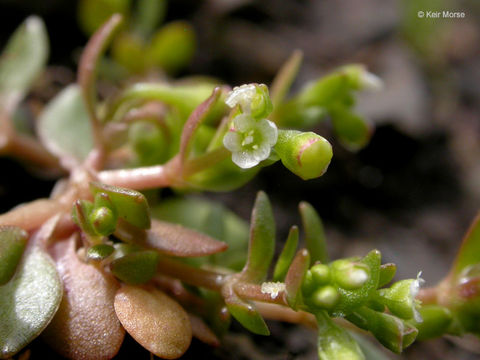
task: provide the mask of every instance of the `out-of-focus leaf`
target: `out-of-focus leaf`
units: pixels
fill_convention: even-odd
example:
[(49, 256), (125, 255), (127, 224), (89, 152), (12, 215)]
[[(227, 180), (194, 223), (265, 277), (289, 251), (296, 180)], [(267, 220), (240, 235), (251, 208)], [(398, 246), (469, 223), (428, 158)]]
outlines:
[(451, 272), (456, 278), (463, 270), (469, 266), (474, 265), (480, 263), (480, 215), (478, 215), (473, 221), (463, 239), (462, 243), (452, 267)]
[(326, 238), (322, 222), (319, 216), (313, 207), (308, 202), (301, 202), (299, 205), (299, 209), (302, 219), (303, 226), (305, 234), (305, 241), (311, 257), (311, 262), (312, 264), (318, 261), (324, 263), (328, 263), (328, 256), (326, 244)]
[(353, 331), (349, 331), (350, 336), (352, 336), (359, 345), (364, 355), (367, 360), (391, 360), (390, 357), (383, 352), (365, 336), (362, 334), (357, 333)]
[(0, 358), (4, 359), (13, 356), (41, 333), (49, 323), (55, 314), (62, 298), (62, 285), (54, 264), (49, 256), (36, 247), (29, 247), (25, 253), (14, 277), (6, 284), (0, 287)]
[(301, 301), (303, 280), (307, 271), (309, 267), (310, 262), (310, 258), (308, 250), (304, 249), (299, 250), (286, 274), (285, 283), (287, 296), (287, 300), (290, 307), (296, 310)]
[(74, 359), (109, 359), (116, 355), (123, 341), (125, 333), (116, 316), (113, 305), (114, 297), (119, 285), (112, 276), (100, 271), (97, 267), (81, 262), (75, 251), (75, 235), (67, 241), (57, 242), (53, 247), (52, 252), (57, 264), (57, 269), (62, 279), (65, 295), (55, 316), (42, 335), (49, 345), (64, 357)]
[(114, 247), (110, 245), (106, 244), (99, 244), (89, 248), (87, 252), (87, 258), (90, 260), (102, 260), (110, 256), (114, 251)]
[(275, 223), (270, 202), (267, 196), (264, 192), (258, 192), (251, 217), (250, 234), (247, 262), (242, 272), (242, 278), (250, 282), (258, 283), (264, 280), (267, 275), (268, 270), (274, 254), (275, 242)]
[(318, 354), (320, 360), (335, 360), (339, 359), (352, 360), (364, 360), (365, 358), (358, 344), (350, 335), (347, 331), (334, 323), (324, 311), (319, 311), (316, 315), (318, 326)]
[(241, 219), (232, 212), (220, 205), (198, 198), (174, 198), (161, 201), (159, 204), (151, 209), (153, 217), (171, 223), (179, 224), (191, 229), (196, 230), (219, 240), (223, 241), (228, 245), (228, 249), (222, 253), (218, 253), (203, 259), (214, 265), (224, 266), (236, 270), (240, 270), (245, 263), (248, 243), (248, 225)]
[(211, 255), (226, 250), (228, 245), (212, 238), (206, 235), (184, 227), (180, 225), (168, 223), (153, 219), (151, 229), (145, 231), (130, 226), (123, 222), (119, 222), (117, 228), (115, 235), (126, 242), (135, 244), (144, 247), (156, 250), (164, 254), (181, 257), (191, 257)]
[(149, 48), (146, 55), (149, 62), (153, 65), (163, 68), (166, 72), (174, 73), (189, 64), (194, 54), (196, 45), (195, 34), (193, 28), (188, 22), (181, 21), (172, 22), (164, 26), (154, 34)]
[(9, 226), (0, 226), (0, 286), (6, 283), (12, 278), (19, 263), (27, 242), (28, 237), (28, 233), (19, 227)]
[(147, 201), (144, 195), (134, 190), (104, 184), (96, 182), (90, 182), (90, 189), (94, 195), (102, 192), (107, 194), (114, 205), (119, 217), (136, 227), (142, 229), (146, 229), (150, 227), (150, 214)]
[(83, 161), (93, 147), (92, 129), (79, 87), (76, 85), (70, 85), (59, 93), (46, 107), (40, 116), (37, 123), (39, 136), (45, 147), (51, 152), (61, 158), (67, 158), (68, 161), (74, 161), (74, 164)]
[(204, 343), (208, 344), (208, 345), (216, 347), (220, 345), (220, 341), (215, 334), (201, 318), (195, 315), (189, 314), (190, 321), (192, 326), (192, 333), (194, 337), (195, 337)]
[(117, 316), (125, 329), (136, 341), (153, 354), (159, 357), (167, 359), (174, 359), (179, 357), (186, 351), (190, 344), (192, 335), (192, 330), (190, 321), (188, 315), (180, 305), (162, 292), (155, 290), (146, 290), (128, 285), (122, 287), (116, 294), (114, 303)]
[(373, 131), (373, 128), (367, 120), (343, 107), (337, 106), (331, 108), (329, 112), (332, 120), (334, 131), (342, 144), (343, 145), (350, 150), (355, 151), (364, 147), (370, 139)]
[(145, 46), (141, 38), (132, 33), (124, 32), (115, 37), (112, 43), (111, 53), (114, 60), (131, 72), (136, 73), (142, 72), (145, 67), (145, 60), (142, 53), (145, 51)]
[(13, 111), (16, 106), (23, 98), (25, 94), (44, 67), (47, 61), (49, 49), (48, 38), (43, 20), (35, 16), (31, 16), (24, 21), (11, 37), (1, 56), (0, 65), (0, 107), (6, 108), (8, 112)]
[(380, 269), (379, 279), (378, 288), (379, 288), (384, 286), (391, 282), (395, 275), (396, 271), (396, 265), (392, 263), (381, 264)]
[(417, 322), (412, 319), (412, 324), (418, 329), (418, 333), (417, 340), (426, 340), (439, 337), (445, 334), (449, 329), (453, 321), (453, 317), (451, 311), (443, 306), (435, 305), (422, 305), (419, 311), (423, 322)]
[(247, 329), (252, 332), (259, 335), (270, 335), (270, 332), (263, 318), (253, 305), (243, 300), (237, 296), (232, 288), (228, 287), (223, 289), (222, 293), (224, 297), (227, 308), (231, 315), (241, 324)]
[(279, 104), (283, 101), (289, 90), (297, 74), (303, 58), (303, 53), (299, 50), (295, 50), (277, 74), (274, 79), (270, 90), (273, 105), (275, 106)]
[(93, 205), (90, 201), (86, 200), (76, 200), (73, 205), (72, 212), (72, 217), (75, 223), (86, 233), (90, 235), (95, 235), (95, 231), (90, 221), (90, 216), (89, 216), (93, 209)]
[(276, 264), (273, 277), (274, 281), (283, 281), (286, 275), (294, 257), (296, 249), (298, 245), (298, 227), (293, 225), (290, 229), (286, 242)]
[(166, 0), (138, 0), (136, 10), (133, 21), (133, 28), (144, 37), (148, 37), (163, 20), (166, 14), (167, 2)]
[(129, 12), (130, 0), (80, 0), (78, 6), (79, 6), (77, 14), (80, 26), (87, 35), (91, 35), (114, 14), (117, 13), (127, 16)]
[(131, 253), (113, 261), (110, 264), (110, 269), (115, 276), (122, 281), (129, 284), (141, 284), (147, 282), (155, 275), (159, 258), (159, 256), (157, 252), (150, 250), (145, 251), (140, 251)]

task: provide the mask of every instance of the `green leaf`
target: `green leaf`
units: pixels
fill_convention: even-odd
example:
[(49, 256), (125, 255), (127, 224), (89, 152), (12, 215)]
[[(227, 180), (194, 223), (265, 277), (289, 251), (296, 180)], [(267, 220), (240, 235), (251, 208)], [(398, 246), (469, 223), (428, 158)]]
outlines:
[(90, 182), (90, 191), (95, 195), (102, 192), (107, 194), (114, 205), (119, 217), (131, 224), (141, 229), (148, 229), (150, 226), (150, 214), (147, 201), (144, 195), (134, 190), (108, 185), (96, 182)]
[(436, 338), (441, 336), (448, 332), (450, 325), (452, 324), (453, 318), (452, 314), (450, 310), (442, 306), (436, 305), (423, 305), (419, 310), (419, 312), (423, 321), (421, 322), (411, 321), (412, 325), (418, 329), (418, 333), (417, 340), (426, 340)]
[(114, 14), (117, 13), (127, 16), (129, 12), (130, 0), (81, 0), (78, 5), (79, 5), (77, 13), (79, 25), (88, 36), (92, 34)]
[(367, 120), (343, 107), (337, 106), (330, 109), (329, 113), (331, 117), (334, 131), (342, 144), (348, 149), (354, 151), (361, 149), (369, 142), (373, 131), (372, 127)]
[(12, 36), (6, 46), (2, 54), (0, 62), (0, 107), (6, 108), (8, 112), (12, 112), (16, 106), (23, 98), (25, 94), (43, 69), (46, 64), (49, 50), (48, 37), (43, 21), (39, 17), (31, 16), (25, 20)]
[(267, 195), (263, 192), (258, 192), (251, 218), (250, 236), (247, 263), (242, 271), (242, 278), (248, 282), (258, 283), (264, 280), (267, 275), (268, 270), (274, 254), (275, 242), (275, 224), (272, 209)]
[(310, 262), (310, 258), (308, 250), (304, 249), (300, 249), (297, 253), (286, 275), (285, 282), (286, 291), (287, 299), (289, 306), (296, 310), (302, 301), (302, 285), (307, 271), (309, 267)]
[(136, 9), (133, 21), (133, 29), (144, 37), (148, 37), (163, 20), (166, 14), (167, 8), (167, 0), (138, 0)]
[(396, 353), (400, 353), (407, 347), (412, 344), (418, 334), (418, 330), (404, 321), (394, 316), (384, 313), (377, 312), (366, 307), (357, 308), (354, 313), (348, 316), (347, 319), (362, 329), (370, 331), (385, 347)]
[(386, 285), (392, 281), (395, 275), (396, 271), (396, 265), (392, 263), (381, 264), (380, 268), (379, 281), (378, 288), (382, 287)]
[(90, 215), (93, 210), (93, 205), (90, 201), (86, 200), (76, 200), (73, 205), (72, 212), (72, 217), (74, 221), (86, 234), (91, 235), (95, 235), (96, 233), (90, 221)]
[(316, 315), (318, 326), (318, 343), (317, 341), (319, 360), (364, 360), (365, 358), (358, 344), (347, 331), (334, 323), (325, 311), (319, 311)]
[(150, 47), (146, 52), (147, 59), (152, 65), (160, 67), (170, 73), (174, 73), (189, 64), (194, 54), (196, 46), (196, 41), (193, 27), (189, 23), (182, 21), (175, 21), (164, 26), (153, 35)]
[(0, 286), (6, 284), (14, 275), (25, 248), (28, 237), (28, 233), (20, 228), (12, 226), (0, 226)]
[(271, 96), (273, 105), (275, 106), (282, 103), (290, 88), (297, 74), (303, 58), (303, 53), (299, 50), (295, 50), (284, 65), (282, 67), (275, 77), (271, 86)]
[(255, 334), (269, 336), (270, 332), (263, 318), (253, 305), (241, 299), (237, 296), (232, 288), (227, 286), (223, 289), (222, 293), (224, 297), (227, 308), (231, 315), (241, 324), (247, 329)]
[(328, 257), (326, 245), (326, 238), (322, 222), (319, 216), (313, 207), (308, 202), (301, 202), (299, 205), (299, 209), (302, 219), (303, 226), (305, 233), (305, 241), (311, 257), (311, 265), (317, 261), (324, 263), (328, 263)]
[(140, 284), (148, 282), (156, 273), (157, 264), (159, 260), (159, 255), (157, 252), (150, 250), (134, 252), (113, 261), (110, 265), (111, 272), (119, 279), (124, 282), (130, 284)]
[(478, 215), (473, 221), (463, 239), (462, 244), (459, 250), (455, 260), (452, 266), (451, 272), (456, 278), (463, 270), (469, 266), (475, 265), (480, 263), (480, 215)]
[(283, 281), (293, 260), (298, 243), (299, 234), (297, 226), (291, 226), (286, 242), (276, 264), (273, 277), (274, 281)]
[(114, 247), (110, 245), (104, 244), (99, 244), (89, 248), (87, 252), (87, 258), (90, 260), (101, 260), (105, 259), (111, 255), (114, 251)]
[(46, 107), (40, 116), (37, 123), (39, 135), (42, 142), (49, 151), (61, 158), (66, 158), (71, 162), (78, 163), (85, 159), (88, 154), (93, 147), (92, 129), (79, 87), (76, 85), (70, 85), (59, 93)]
[(50, 322), (58, 308), (62, 297), (62, 285), (54, 264), (50, 257), (37, 248), (29, 248), (25, 253), (16, 274), (6, 285), (0, 286), (0, 358), (9, 358), (18, 352), (40, 334)]

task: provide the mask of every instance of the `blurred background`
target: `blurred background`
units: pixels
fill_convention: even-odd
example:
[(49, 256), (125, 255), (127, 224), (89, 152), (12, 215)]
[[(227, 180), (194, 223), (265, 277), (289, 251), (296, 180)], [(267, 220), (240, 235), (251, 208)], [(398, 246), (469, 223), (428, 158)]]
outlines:
[[(464, 233), (479, 209), (480, 189), (480, 2), (476, 0), (303, 0), (203, 0), (177, 0), (168, 2), (163, 15), (162, 24), (183, 19), (192, 25), (195, 36), (191, 59), (183, 68), (171, 70), (175, 76), (202, 74), (218, 78), (232, 85), (254, 82), (270, 83), (278, 69), (296, 48), (304, 51), (304, 62), (293, 90), (339, 66), (350, 63), (362, 63), (384, 80), (384, 90), (360, 94), (356, 110), (376, 124), (376, 130), (369, 145), (357, 153), (349, 152), (336, 143), (327, 125), (315, 130), (329, 139), (334, 147), (334, 158), (328, 171), (322, 178), (305, 182), (288, 172), (280, 163), (262, 170), (256, 179), (239, 190), (229, 193), (210, 193), (201, 195), (219, 201), (247, 220), (257, 191), (263, 188), (271, 197), (278, 226), (278, 240), (285, 239), (289, 226), (301, 222), (296, 208), (300, 200), (307, 200), (313, 204), (324, 220), (332, 257), (362, 255), (375, 247), (383, 253), (383, 261), (397, 263), (397, 278), (415, 277), (420, 269), (427, 284), (432, 286), (446, 274)], [(32, 96), (49, 99), (61, 88), (75, 80), (75, 71), (81, 50), (88, 38), (88, 24), (79, 15), (77, 2), (57, 0), (0, 0), (0, 46), (4, 46), (8, 37), (27, 16), (35, 13), (44, 19), (50, 36), (50, 68), (45, 78), (40, 80)], [(213, 350), (195, 341), (184, 359), (316, 359), (315, 335), (308, 330), (284, 324), (271, 323), (272, 334), (270, 338), (250, 336), (236, 325), (220, 349)], [(1, 158), (0, 209), (3, 213), (20, 202), (48, 195), (54, 183), (51, 179), (40, 179), (14, 160)], [(480, 357), (480, 341), (466, 337), (443, 339), (415, 344), (400, 356), (386, 354), (392, 359), (475, 359)], [(461, 18), (428, 18), (427, 11), (458, 11), (465, 15)], [(37, 359), (49, 350), (36, 341), (32, 349), (32, 358)], [(148, 359), (148, 352), (138, 349), (141, 358)], [(124, 347), (134, 347), (133, 342), (129, 340)]]

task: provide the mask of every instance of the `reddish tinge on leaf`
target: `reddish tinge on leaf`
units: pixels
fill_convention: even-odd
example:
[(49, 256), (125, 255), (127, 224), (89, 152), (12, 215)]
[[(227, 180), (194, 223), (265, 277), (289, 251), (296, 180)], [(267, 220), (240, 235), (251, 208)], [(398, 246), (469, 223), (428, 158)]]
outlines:
[(113, 277), (105, 274), (94, 266), (82, 262), (77, 256), (75, 250), (75, 235), (68, 240), (55, 244), (52, 250), (57, 265), (57, 269), (63, 281), (64, 289), (64, 295), (58, 311), (50, 324), (42, 335), (51, 346), (64, 357), (72, 359), (109, 359), (114, 357), (118, 352), (123, 341), (125, 332), (116, 316), (113, 304), (115, 294), (118, 288), (118, 284)]
[(190, 344), (192, 336), (192, 329), (189, 317), (185, 311), (179, 304), (162, 292), (158, 290), (146, 290), (135, 286), (125, 285), (117, 293), (115, 297), (115, 310), (120, 321), (129, 334), (140, 344), (146, 349), (158, 357), (168, 359), (175, 359), (180, 357), (188, 348)]
[(184, 227), (180, 225), (164, 222), (156, 220), (152, 220), (151, 229), (144, 231), (129, 225), (126, 221), (119, 220), (115, 234), (118, 237), (122, 240), (129, 243), (133, 243), (147, 248), (154, 249), (164, 254), (181, 257), (193, 257), (210, 255), (227, 250), (228, 245), (226, 243), (216, 240), (206, 235)]
[(288, 304), (295, 310), (299, 304), (301, 300), (301, 288), (304, 276), (307, 271), (309, 267), (310, 260), (310, 256), (308, 250), (304, 249), (300, 249), (297, 253), (287, 273), (285, 280), (286, 289), (287, 297)]
[(192, 328), (192, 333), (194, 337), (195, 337), (204, 343), (208, 344), (208, 345), (216, 347), (220, 345), (220, 341), (218, 338), (203, 320), (203, 319), (193, 314), (189, 314), (189, 316)]

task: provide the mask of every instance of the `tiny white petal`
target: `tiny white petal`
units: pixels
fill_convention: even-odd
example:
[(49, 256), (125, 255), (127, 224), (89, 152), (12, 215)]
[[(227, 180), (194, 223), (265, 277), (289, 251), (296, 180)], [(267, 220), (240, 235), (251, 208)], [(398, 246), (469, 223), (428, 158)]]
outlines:
[(228, 131), (225, 135), (223, 139), (223, 143), (224, 145), (228, 150), (232, 152), (236, 151), (240, 151), (242, 147), (241, 144), (241, 140), (242, 136), (237, 132), (235, 131)]
[(232, 108), (239, 104), (242, 108), (242, 111), (249, 112), (251, 102), (256, 93), (255, 85), (251, 84), (246, 84), (238, 87), (236, 87), (231, 91), (230, 91), (226, 98), (225, 102), (228, 106)]
[(416, 300), (415, 302), (416, 296), (417, 296), (421, 286), (425, 281), (421, 277), (422, 271), (420, 271), (417, 275), (417, 279), (413, 281), (410, 286), (410, 295), (411, 297), (414, 316), (415, 321), (421, 323), (423, 320), (420, 314), (416, 308)]
[(271, 298), (273, 299), (277, 298), (279, 293), (283, 291), (285, 291), (285, 284), (280, 282), (263, 282), (261, 286), (261, 292), (264, 294), (270, 294)]
[(240, 151), (238, 152), (233, 152), (232, 155), (232, 160), (235, 164), (241, 168), (246, 169), (251, 168), (255, 166), (260, 162), (252, 156), (250, 152), (244, 151)]
[(276, 125), (272, 121), (265, 119), (258, 121), (258, 128), (264, 136), (269, 145), (272, 146), (276, 144), (278, 137), (278, 131)]

